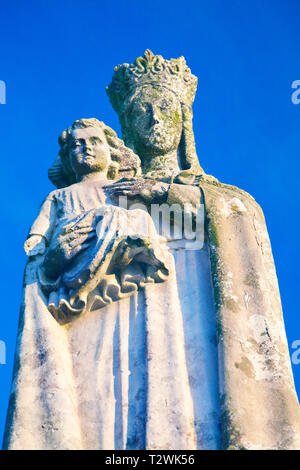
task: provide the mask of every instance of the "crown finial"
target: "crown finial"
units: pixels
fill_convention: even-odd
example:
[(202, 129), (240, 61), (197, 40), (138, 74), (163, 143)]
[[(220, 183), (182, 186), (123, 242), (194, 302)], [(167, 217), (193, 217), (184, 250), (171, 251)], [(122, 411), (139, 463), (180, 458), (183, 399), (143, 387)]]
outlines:
[(166, 60), (160, 55), (156, 55), (147, 48), (143, 56), (139, 57), (130, 65), (126, 63), (115, 67), (111, 83), (106, 89), (107, 93), (114, 108), (118, 114), (121, 114), (126, 108), (130, 98), (135, 92), (139, 88), (146, 85), (159, 86), (167, 89), (171, 91), (177, 96), (181, 103), (191, 107), (193, 102), (197, 86), (197, 79), (186, 64), (185, 60), (182, 56), (177, 59)]

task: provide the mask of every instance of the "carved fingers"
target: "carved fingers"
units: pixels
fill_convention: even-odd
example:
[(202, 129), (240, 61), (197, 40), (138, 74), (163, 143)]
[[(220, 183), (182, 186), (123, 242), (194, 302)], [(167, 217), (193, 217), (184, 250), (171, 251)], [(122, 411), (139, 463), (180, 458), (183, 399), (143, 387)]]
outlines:
[(74, 236), (72, 239), (73, 240), (68, 240), (67, 247), (69, 251), (75, 250), (79, 245), (79, 247), (83, 245), (83, 243), (89, 242), (90, 241), (96, 237), (96, 233), (93, 229), (93, 231), (91, 231), (83, 233), (77, 233), (75, 238)]
[(105, 189), (108, 194), (112, 197), (115, 198), (120, 196), (124, 196), (133, 197), (139, 194), (140, 192), (140, 187), (132, 182), (128, 181), (126, 182), (119, 182), (106, 188)]
[(157, 181), (148, 179), (130, 179), (124, 178), (109, 186), (105, 187), (106, 192), (113, 198), (117, 198), (121, 196), (126, 196), (129, 198), (140, 198), (146, 202), (162, 202), (162, 199), (164, 199), (168, 192), (169, 186), (167, 183)]

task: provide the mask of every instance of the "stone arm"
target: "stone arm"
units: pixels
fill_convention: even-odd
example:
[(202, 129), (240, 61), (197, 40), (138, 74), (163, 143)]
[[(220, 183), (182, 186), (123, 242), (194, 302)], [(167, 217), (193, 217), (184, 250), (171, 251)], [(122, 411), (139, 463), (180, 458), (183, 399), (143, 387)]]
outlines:
[(105, 188), (112, 198), (117, 200), (121, 196), (126, 196), (129, 200), (138, 201), (142, 200), (146, 205), (153, 204), (162, 204), (166, 203), (170, 206), (175, 204), (180, 206), (181, 210), (185, 209), (185, 212), (190, 212), (192, 216), (196, 216), (200, 205), (203, 201), (202, 193), (199, 187), (194, 185), (188, 184), (167, 183), (155, 180), (142, 178), (134, 179), (125, 178), (118, 181), (112, 185)]
[(166, 202), (169, 206), (179, 204), (181, 209), (192, 214), (192, 216), (196, 217), (200, 206), (203, 202), (203, 197), (200, 188), (196, 186), (174, 183), (169, 185), (167, 200)]
[(38, 216), (32, 225), (29, 231), (27, 239), (24, 245), (25, 253), (30, 257), (34, 256), (38, 254), (44, 254), (46, 250), (46, 246), (50, 243), (52, 233), (56, 218), (56, 202), (51, 192), (50, 194), (45, 200), (40, 209)]

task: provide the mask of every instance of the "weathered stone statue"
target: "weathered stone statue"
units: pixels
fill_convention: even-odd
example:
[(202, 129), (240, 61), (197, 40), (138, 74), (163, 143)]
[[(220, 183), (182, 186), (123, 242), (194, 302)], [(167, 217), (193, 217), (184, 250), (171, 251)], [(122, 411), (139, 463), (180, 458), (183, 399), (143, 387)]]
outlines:
[[(164, 258), (163, 251), (158, 255), (159, 247), (152, 243), (157, 238), (152, 219), (143, 212), (136, 210), (127, 211), (110, 204), (104, 189), (108, 189), (108, 176), (115, 177), (119, 170), (118, 157), (115, 150), (112, 156), (109, 141), (119, 147), (119, 159), (127, 158), (127, 164), (135, 158), (135, 167), (139, 165), (139, 158), (123, 145), (110, 128), (95, 119), (78, 120), (60, 136), (60, 159), (50, 171), (53, 180), (58, 182), (58, 178), (66, 174), (69, 181), (74, 183), (67, 187), (53, 192), (47, 197), (36, 220), (30, 230), (28, 239), (25, 245), (26, 252), (31, 256), (46, 253), (43, 260), (37, 271), (39, 283), (48, 300), (48, 309), (59, 322), (66, 323), (73, 317), (91, 309), (99, 308), (134, 291), (139, 283), (152, 282), (167, 275), (168, 271), (163, 262), (159, 262), (159, 257)], [(151, 273), (147, 265), (146, 276), (137, 271), (129, 275), (135, 260), (154, 266)]]
[[(150, 215), (138, 209), (127, 210), (111, 204), (103, 187), (109, 187), (109, 179), (120, 173), (135, 174), (139, 168), (140, 160), (116, 135), (111, 129), (95, 119), (81, 119), (63, 132), (59, 139), (61, 149), (57, 160), (49, 172), (50, 180), (63, 188), (54, 191), (46, 198), (30, 231), (24, 247), (30, 258), (25, 270), (24, 289), (13, 382), (3, 447), (11, 449), (89, 449), (124, 447), (124, 435), (140, 446), (144, 435), (140, 429), (146, 408), (137, 405), (136, 393), (143, 404), (145, 374), (144, 339), (142, 335), (137, 338), (134, 330), (142, 328), (139, 320), (138, 289), (167, 279), (169, 275), (168, 262), (169, 255), (163, 238), (158, 236)], [(122, 429), (124, 418), (129, 427)], [(136, 407), (136, 416), (130, 415)], [(128, 377), (130, 365), (132, 378)], [(134, 396), (129, 401), (128, 392)], [(133, 350), (128, 356), (128, 347)]]
[[(141, 157), (144, 177), (169, 182), (165, 197), (169, 204), (197, 203), (196, 188), (200, 191), (205, 204), (207, 233), (217, 326), (219, 385), (219, 406), (223, 448), (269, 449), (300, 448), (300, 411), (293, 380), (283, 321), (279, 291), (269, 239), (262, 211), (251, 196), (238, 188), (222, 184), (212, 177), (204, 174), (199, 165), (196, 154), (192, 126), (192, 107), (197, 81), (186, 65), (184, 58), (166, 60), (147, 51), (131, 65), (125, 64), (116, 67), (112, 82), (107, 91), (113, 105), (119, 116), (125, 143)], [(200, 329), (207, 338), (208, 333), (200, 323), (203, 316), (200, 305), (204, 294), (199, 285), (198, 275), (203, 271), (197, 252), (184, 250), (184, 261), (180, 259), (180, 249), (175, 255), (179, 292), (182, 285), (191, 301), (185, 322), (190, 323), (194, 313), (198, 318), (193, 325), (194, 337), (191, 342), (187, 333), (185, 340), (189, 382), (193, 399), (197, 445), (204, 448), (208, 445), (207, 432), (209, 419), (204, 410), (210, 408), (210, 401), (205, 395), (205, 404), (201, 410), (201, 401), (203, 381), (210, 385), (210, 398), (214, 399), (215, 376), (210, 368), (203, 370), (197, 361), (209, 364), (209, 349), (203, 353)], [(135, 188), (129, 183), (116, 183), (117, 194), (135, 195)], [(195, 349), (195, 358), (188, 361), (191, 347)], [(210, 360), (212, 365), (215, 352), (211, 351)], [(197, 388), (201, 395), (194, 395)]]
[[(112, 130), (95, 119), (77, 121), (61, 135), (59, 155), (48, 176), (58, 188), (47, 197), (25, 243), (29, 259), (25, 272), (24, 289), (13, 382), (3, 448), (21, 449), (300, 449), (300, 413), (291, 370), (275, 270), (268, 236), (262, 211), (250, 195), (232, 186), (225, 185), (204, 173), (197, 160), (192, 123), (192, 108), (197, 82), (182, 58), (166, 60), (147, 51), (133, 63), (118, 66), (107, 92), (120, 118), (125, 145)], [(162, 210), (162, 224), (153, 208)], [(205, 227), (202, 223), (203, 206), (205, 210)]]

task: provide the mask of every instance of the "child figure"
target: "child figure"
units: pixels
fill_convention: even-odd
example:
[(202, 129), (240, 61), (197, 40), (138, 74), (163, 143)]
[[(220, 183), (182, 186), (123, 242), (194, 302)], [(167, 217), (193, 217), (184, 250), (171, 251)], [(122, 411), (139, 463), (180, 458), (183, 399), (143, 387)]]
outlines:
[(150, 215), (145, 211), (138, 209), (128, 210), (118, 206), (108, 197), (109, 179), (114, 179), (118, 173), (118, 169), (124, 165), (124, 155), (136, 172), (140, 159), (128, 149), (112, 130), (96, 119), (80, 119), (61, 134), (59, 141), (61, 148), (58, 161), (49, 173), (58, 186), (67, 186), (50, 193), (44, 202), (37, 218), (31, 227), (24, 251), (30, 256), (45, 255), (38, 268), (38, 279), (43, 292), (48, 299), (48, 308), (55, 318), (62, 323), (68, 322), (73, 315), (77, 315), (88, 309), (97, 309), (134, 291), (148, 282), (159, 282), (167, 279), (168, 271), (165, 260), (166, 256), (161, 246), (162, 238), (158, 236)]
[[(94, 119), (77, 121), (61, 135), (59, 141), (61, 148), (58, 159), (50, 171), (50, 178), (59, 188), (48, 195), (31, 229), (25, 247), (30, 259), (26, 266), (12, 390), (4, 441), (4, 449), (74, 450), (121, 449), (196, 449), (193, 405), (188, 372), (183, 317), (188, 321), (202, 311), (189, 299), (193, 288), (187, 279), (176, 277), (174, 254), (158, 234), (148, 211), (139, 209), (120, 207), (106, 195), (113, 193), (111, 178), (130, 170), (137, 171), (139, 160), (107, 126)], [(198, 346), (192, 333), (187, 348), (198, 363)], [(143, 180), (134, 179), (139, 196), (143, 194)], [(162, 186), (155, 180), (146, 180), (156, 193)], [(165, 425), (162, 435), (160, 421)], [(198, 378), (193, 384), (204, 383)]]

